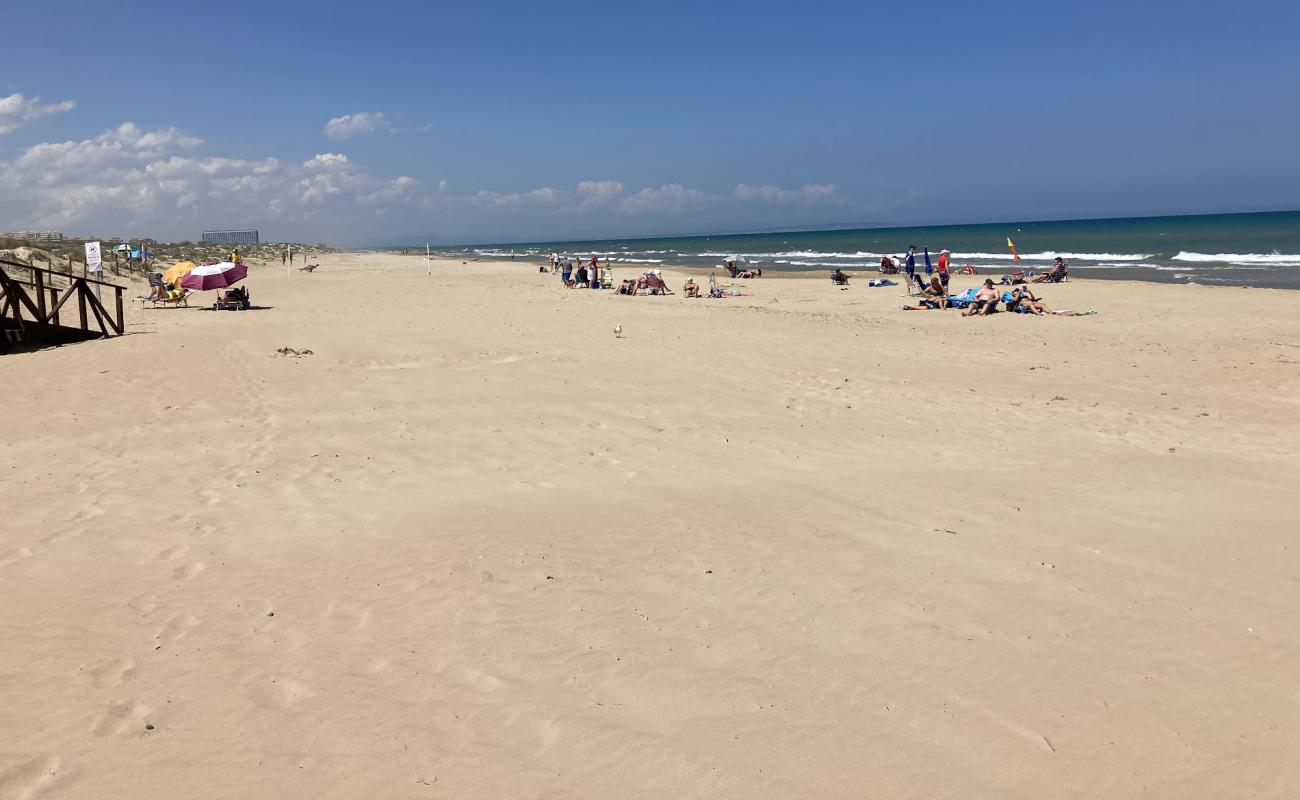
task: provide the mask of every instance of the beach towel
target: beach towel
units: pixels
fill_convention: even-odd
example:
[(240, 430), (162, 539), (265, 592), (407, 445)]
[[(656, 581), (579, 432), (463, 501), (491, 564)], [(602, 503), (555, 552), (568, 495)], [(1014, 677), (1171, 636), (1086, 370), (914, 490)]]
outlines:
[(1053, 315), (1070, 316), (1089, 316), (1098, 314), (1099, 312), (1094, 309), (1089, 309), (1087, 310), (1078, 311), (1066, 310), (1055, 310), (1051, 312)]
[(876, 287), (897, 286), (897, 283), (888, 279), (871, 279), (868, 283), (868, 287)]
[(967, 308), (973, 301), (977, 290), (972, 288), (955, 295), (950, 295), (948, 299), (950, 306), (961, 309)]

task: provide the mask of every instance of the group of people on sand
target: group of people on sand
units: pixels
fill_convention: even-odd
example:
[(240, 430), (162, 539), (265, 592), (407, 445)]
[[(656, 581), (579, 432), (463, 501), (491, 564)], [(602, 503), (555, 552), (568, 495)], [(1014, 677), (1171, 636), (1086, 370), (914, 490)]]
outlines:
[[(633, 296), (640, 294), (659, 295), (673, 294), (667, 285), (658, 269), (651, 269), (639, 277), (632, 279), (624, 279), (615, 290), (615, 294)], [(692, 296), (688, 292), (687, 296)]]
[(997, 311), (1000, 302), (1007, 312), (1040, 315), (1057, 313), (1050, 308), (1026, 285), (1015, 285), (1008, 291), (1000, 291), (991, 278), (987, 278), (979, 289), (971, 289), (956, 295), (949, 295), (947, 287), (943, 286), (937, 276), (932, 276), (929, 284), (923, 288), (921, 298), (917, 305), (904, 305), (902, 310), (942, 310), (950, 308), (962, 309), (962, 316), (986, 316)]
[[(949, 285), (950, 275), (950, 251), (946, 249), (940, 251), (936, 265), (932, 265), (928, 248), (923, 248), (926, 275), (936, 277), (945, 289)], [(918, 288), (925, 289), (925, 281), (917, 274), (916, 259), (917, 246), (911, 243), (901, 261), (901, 271), (906, 274), (909, 284), (915, 282)], [(899, 261), (890, 256), (886, 255), (881, 258), (880, 273), (885, 274), (898, 274), (900, 270)], [(966, 265), (963, 269), (968, 274), (974, 274), (974, 266)]]
[[(566, 256), (562, 257), (553, 253), (550, 258), (550, 269), (553, 274), (559, 271), (563, 284), (570, 288), (589, 288), (598, 289), (602, 288), (601, 271), (601, 265), (598, 256), (593, 254), (588, 263), (579, 263), (575, 272), (572, 261)], [(608, 259), (606, 259), (605, 270), (608, 274)], [(610, 280), (606, 274), (606, 283)]]

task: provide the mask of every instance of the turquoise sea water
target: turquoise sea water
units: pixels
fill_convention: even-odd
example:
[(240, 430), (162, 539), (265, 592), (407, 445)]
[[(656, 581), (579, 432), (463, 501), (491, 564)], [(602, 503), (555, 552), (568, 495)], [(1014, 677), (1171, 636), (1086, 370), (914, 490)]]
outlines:
[(969, 262), (982, 274), (1014, 269), (1006, 241), (1012, 238), (1021, 257), (1020, 269), (1044, 270), (1058, 254), (1070, 263), (1071, 273), (1084, 277), (1117, 278), (1300, 289), (1300, 211), (1287, 212), (1010, 223), (737, 234), (705, 236), (518, 243), (438, 248), (440, 254), (480, 258), (544, 258), (552, 252), (585, 258), (593, 254), (627, 263), (690, 266), (719, 265), (724, 256), (738, 255), (762, 269), (814, 271), (833, 269), (875, 271), (883, 254), (902, 255), (910, 243), (918, 245), (917, 267), (924, 266), (920, 248), (927, 245), (934, 259), (942, 248), (950, 250), (954, 270)]

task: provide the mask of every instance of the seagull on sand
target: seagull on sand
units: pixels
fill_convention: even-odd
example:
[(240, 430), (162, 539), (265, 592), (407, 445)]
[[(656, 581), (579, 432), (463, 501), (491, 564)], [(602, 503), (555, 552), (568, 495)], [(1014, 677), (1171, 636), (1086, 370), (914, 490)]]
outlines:
[(621, 338), (622, 330), (621, 323), (616, 323), (613, 330), (616, 338)]

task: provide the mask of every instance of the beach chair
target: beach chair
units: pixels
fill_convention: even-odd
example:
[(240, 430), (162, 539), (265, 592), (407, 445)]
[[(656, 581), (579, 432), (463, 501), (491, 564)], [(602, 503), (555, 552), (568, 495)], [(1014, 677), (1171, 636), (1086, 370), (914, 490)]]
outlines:
[(217, 300), (213, 305), (213, 310), (244, 310), (251, 307), (248, 293), (246, 288), (241, 287), (240, 289), (236, 289), (225, 291), (219, 294)]
[[(151, 291), (149, 297), (137, 297), (132, 299), (143, 304), (147, 302), (155, 307), (160, 303), (165, 306), (169, 304), (179, 307), (184, 306), (188, 307), (189, 290), (179, 288), (169, 289), (164, 281), (161, 273), (149, 273), (147, 277)], [(155, 291), (162, 293), (162, 298), (155, 296)]]
[(839, 270), (832, 270), (830, 273), (830, 278), (834, 285), (841, 286), (848, 285), (849, 281), (849, 276)]

